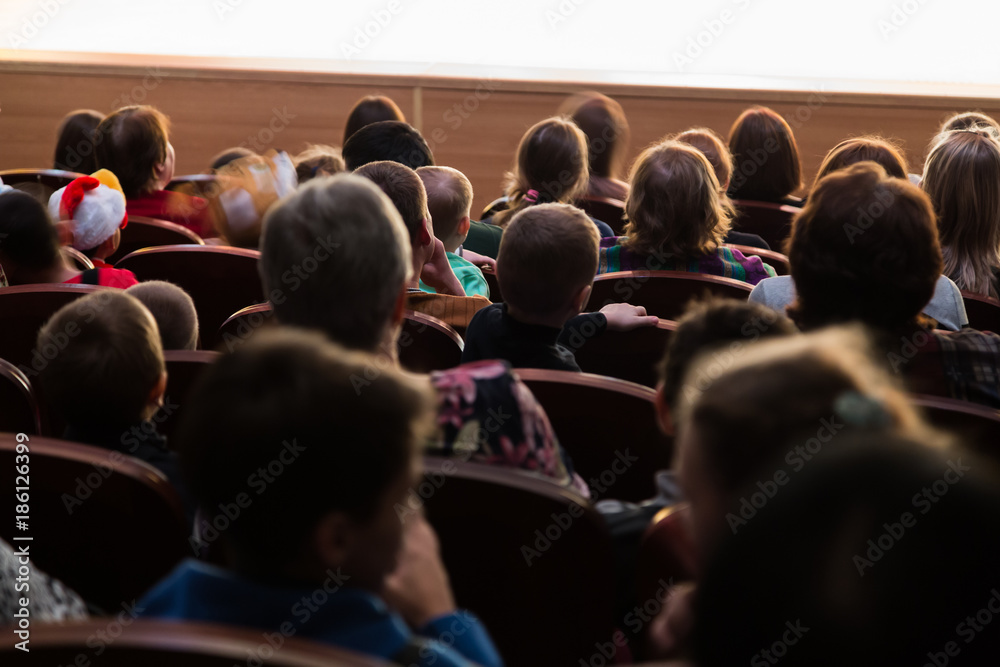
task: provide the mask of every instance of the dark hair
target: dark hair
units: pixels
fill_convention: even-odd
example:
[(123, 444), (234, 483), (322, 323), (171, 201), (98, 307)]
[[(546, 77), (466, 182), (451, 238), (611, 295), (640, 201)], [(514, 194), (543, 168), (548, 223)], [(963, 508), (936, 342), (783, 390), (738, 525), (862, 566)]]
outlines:
[(226, 149), (215, 155), (211, 160), (210, 168), (213, 173), (232, 162), (240, 159), (257, 155), (257, 153), (248, 148), (238, 146)]
[(1000, 123), (990, 116), (981, 112), (964, 112), (952, 115), (944, 121), (939, 131), (939, 134), (951, 131), (972, 129), (976, 127), (987, 126), (992, 128), (1000, 135)]
[(53, 169), (89, 174), (97, 171), (94, 134), (104, 115), (94, 110), (83, 109), (74, 111), (63, 118), (57, 133), (58, 137), (55, 149), (53, 164)]
[[(0, 264), (5, 259), (18, 267), (34, 271), (52, 268), (60, 259), (59, 240), (58, 231), (50, 219), (44, 206), (31, 195), (14, 190), (0, 195)], [(8, 266), (5, 271), (12, 284), (17, 284), (17, 278)]]
[(729, 135), (729, 147), (734, 159), (734, 167), (729, 192), (730, 198), (763, 201), (779, 201), (801, 187), (801, 168), (798, 147), (791, 128), (781, 115), (769, 108), (757, 106), (744, 111), (732, 125)]
[[(990, 613), (993, 624), (974, 621), (988, 606), (993, 610), (1000, 585), (1000, 533), (983, 527), (993, 525), (1000, 513), (996, 479), (965, 453), (953, 451), (951, 457), (933, 448), (926, 438), (879, 433), (844, 433), (836, 446), (821, 451), (767, 502), (766, 506), (725, 540), (700, 579), (695, 604), (697, 619), (693, 635), (694, 661), (701, 667), (779, 663), (791, 667), (947, 664), (960, 651), (956, 665), (993, 665), (1000, 650), (995, 613)], [(761, 492), (756, 479), (743, 490), (745, 499)]]
[(879, 330), (890, 333), (913, 324), (932, 296), (943, 265), (933, 208), (929, 196), (906, 180), (889, 177), (882, 167), (872, 162), (862, 162), (831, 174), (821, 180), (811, 194), (804, 209), (793, 221), (787, 252), (798, 299), (786, 312), (803, 330), (840, 322), (860, 321)]
[(360, 129), (370, 124), (382, 121), (393, 121), (406, 122), (406, 118), (392, 99), (386, 96), (376, 95), (370, 95), (362, 98), (357, 101), (351, 111), (346, 122), (343, 140), (344, 145)]
[(629, 139), (629, 126), (621, 105), (612, 98), (597, 92), (583, 92), (570, 97), (559, 107), (559, 114), (570, 117), (587, 137), (590, 175), (608, 178), (618, 178), (624, 166), (624, 155)]
[(864, 136), (845, 140), (841, 142), (828, 152), (821, 165), (814, 180), (813, 188), (824, 177), (833, 172), (859, 162), (868, 161), (874, 162), (882, 166), (889, 175), (896, 178), (907, 178), (908, 167), (905, 159), (899, 147), (887, 140), (877, 136)]
[(315, 334), (292, 329), (263, 332), (212, 365), (192, 391), (177, 435), (182, 470), (200, 507), (214, 515), (221, 504), (234, 503), (240, 494), (252, 494), (252, 501), (230, 525), (227, 533), (241, 569), (274, 575), (276, 568), (299, 556), (316, 523), (328, 512), (341, 510), (363, 523), (371, 519), (389, 488), (410, 466), (413, 457), (431, 433), (432, 402), (424, 385), (392, 367), (378, 365), (371, 355), (347, 352)]
[(672, 411), (676, 410), (679, 394), (689, 366), (698, 355), (714, 349), (721, 351), (727, 347), (731, 355), (747, 345), (761, 339), (796, 334), (797, 330), (791, 320), (774, 310), (760, 304), (730, 299), (709, 298), (703, 301), (691, 304), (677, 323), (658, 368), (665, 398)]
[(415, 245), (419, 238), (422, 223), (427, 218), (427, 197), (422, 181), (413, 169), (392, 161), (381, 161), (367, 164), (356, 171), (355, 175), (368, 179), (377, 185), (389, 198), (401, 216), (409, 234), (411, 245)]
[(166, 160), (169, 140), (169, 122), (166, 116), (152, 106), (128, 106), (114, 111), (103, 120), (96, 130), (97, 158), (98, 167), (109, 169), (117, 176), (127, 198), (133, 198), (152, 190), (155, 183), (155, 167)]
[(347, 169), (352, 172), (368, 163), (387, 160), (397, 162), (413, 169), (434, 164), (434, 158), (425, 140), (415, 128), (401, 121), (381, 121), (367, 125), (356, 132), (345, 142), (342, 153)]

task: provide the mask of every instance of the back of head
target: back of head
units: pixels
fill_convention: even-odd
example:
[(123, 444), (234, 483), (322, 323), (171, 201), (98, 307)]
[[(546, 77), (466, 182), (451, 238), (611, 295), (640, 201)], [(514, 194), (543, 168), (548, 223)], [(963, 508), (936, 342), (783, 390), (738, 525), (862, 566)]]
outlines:
[(801, 186), (801, 168), (797, 144), (790, 127), (781, 115), (766, 107), (754, 107), (743, 112), (734, 123), (729, 134), (729, 148), (733, 156), (735, 167), (729, 193), (734, 199), (776, 201), (788, 196)]
[(47, 404), (69, 424), (78, 428), (125, 427), (149, 416), (144, 414), (152, 391), (159, 381), (165, 367), (158, 328), (151, 314), (135, 297), (115, 289), (106, 289), (84, 296), (58, 310), (39, 331), (36, 350), (47, 362), (40, 372), (41, 389)]
[(689, 129), (675, 136), (675, 140), (692, 146), (702, 152), (711, 164), (721, 188), (725, 188), (731, 179), (733, 166), (733, 160), (728, 148), (720, 135), (712, 129), (700, 127)]
[(13, 284), (21, 284), (17, 274), (22, 271), (26, 274), (53, 268), (60, 260), (59, 239), (57, 230), (50, 219), (45, 207), (32, 196), (18, 191), (10, 191), (0, 195), (0, 262), (9, 281)]
[(723, 240), (731, 225), (731, 213), (724, 205), (715, 173), (707, 158), (698, 149), (678, 141), (667, 140), (649, 147), (638, 157), (632, 169), (628, 196), (625, 203), (625, 210), (628, 221), (623, 234), (629, 238), (623, 244), (642, 254), (674, 254), (684, 257), (697, 256), (714, 251)]
[(559, 114), (570, 117), (587, 137), (590, 175), (608, 178), (617, 178), (623, 166), (625, 150), (629, 139), (629, 126), (621, 105), (613, 99), (600, 93), (590, 91), (576, 94), (567, 99), (559, 108)]
[(1000, 267), (1000, 141), (995, 130), (984, 126), (976, 126), (970, 129), (950, 131), (940, 136), (928, 155), (925, 165), (922, 186), (933, 202), (944, 255), (944, 271), (960, 288), (996, 297), (998, 293), (993, 279), (993, 271)]
[(369, 163), (379, 161), (394, 161), (413, 169), (434, 164), (433, 156), (427, 143), (416, 129), (404, 122), (388, 120), (368, 124), (353, 134), (344, 144), (342, 153), (347, 169), (353, 171)]
[(710, 299), (703, 302), (692, 304), (677, 322), (677, 327), (671, 336), (664, 356), (659, 365), (659, 376), (662, 383), (664, 396), (672, 412), (676, 412), (681, 388), (689, 366), (699, 355), (711, 351), (720, 362), (732, 359), (743, 350), (746, 345), (767, 338), (793, 335), (798, 331), (787, 317), (761, 304), (730, 299)]
[(97, 170), (94, 135), (96, 129), (105, 116), (96, 110), (84, 110), (72, 111), (64, 117), (57, 132), (58, 137), (55, 149), (53, 169), (89, 174)]
[(331, 176), (347, 170), (339, 149), (332, 146), (315, 144), (308, 147), (293, 158), (299, 185), (315, 178), (323, 176)]
[(965, 112), (952, 115), (944, 121), (939, 131), (939, 135), (949, 131), (971, 129), (975, 127), (991, 127), (998, 133), (1000, 133), (1000, 123), (990, 116), (981, 112)]
[(419, 243), (422, 223), (427, 219), (427, 196), (422, 181), (413, 169), (392, 161), (381, 161), (367, 164), (354, 172), (358, 176), (368, 179), (377, 185), (389, 198), (401, 216), (408, 232), (411, 246)]
[(380, 508), (390, 486), (413, 471), (414, 456), (431, 432), (432, 403), (427, 386), (382, 363), (373, 375), (376, 360), (371, 355), (347, 352), (317, 335), (288, 328), (262, 333), (210, 367), (193, 391), (178, 432), (182, 470), (200, 506), (212, 514), (244, 493), (257, 492), (226, 532), (233, 547), (237, 569), (274, 578), (286, 563), (302, 560), (317, 523), (331, 511), (343, 511), (360, 524), (367, 524)]
[(509, 199), (508, 210), (498, 212), (493, 218), (494, 224), (506, 226), (517, 212), (537, 203), (572, 203), (586, 192), (589, 174), (589, 156), (586, 135), (570, 118), (554, 117), (536, 123), (523, 136), (518, 147), (514, 169), (505, 176), (505, 193)]
[(259, 270), (265, 292), (273, 306), (276, 317), (283, 323), (321, 330), (334, 341), (351, 348), (374, 351), (382, 343), (389, 328), (396, 303), (411, 272), (411, 253), (407, 230), (391, 201), (370, 180), (347, 174), (312, 180), (269, 210), (263, 224)]
[(406, 122), (404, 115), (392, 99), (388, 97), (379, 95), (369, 95), (358, 100), (352, 109), (346, 122), (343, 140), (344, 145), (359, 130), (368, 125), (383, 121), (393, 121)]
[(433, 221), (435, 235), (444, 241), (455, 234), (459, 222), (470, 214), (473, 197), (473, 191), (471, 183), (463, 173), (450, 167), (420, 167), (416, 172), (423, 183), (426, 193), (428, 210)]
[(153, 280), (139, 283), (128, 288), (126, 292), (140, 301), (151, 313), (157, 324), (164, 350), (195, 350), (198, 344), (199, 328), (197, 313), (193, 300), (189, 294), (178, 286), (168, 282)]
[(874, 162), (882, 166), (889, 176), (903, 179), (907, 178), (908, 166), (899, 148), (889, 141), (877, 136), (863, 136), (842, 141), (827, 154), (820, 167), (813, 184), (814, 188), (822, 178), (836, 171), (860, 162), (867, 161)]
[(942, 266), (941, 253), (930, 199), (916, 186), (903, 179), (891, 178), (875, 163), (863, 162), (833, 173), (821, 180), (812, 192), (804, 209), (794, 220), (787, 250), (798, 297), (796, 303), (788, 309), (789, 316), (804, 330), (840, 322), (857, 321), (890, 333), (914, 324), (919, 314), (932, 297)]
[(156, 166), (167, 161), (169, 138), (169, 122), (166, 116), (152, 106), (129, 106), (118, 109), (105, 117), (96, 130), (97, 160), (99, 168), (105, 168), (117, 175), (127, 198), (134, 198), (153, 189), (156, 183)]
[(796, 666), (993, 665), (1000, 650), (1000, 630), (995, 617), (1000, 592), (1000, 537), (982, 526), (995, 524), (1000, 508), (996, 480), (969, 456), (940, 452), (922, 436), (906, 437), (882, 433), (858, 433), (849, 436), (799, 471), (740, 532), (730, 536), (699, 582), (694, 642), (696, 663), (703, 667), (777, 663)]
[(567, 204), (542, 204), (523, 210), (512, 219), (502, 238), (497, 259), (497, 278), (506, 303), (524, 313), (542, 317), (567, 309), (581, 289), (592, 283), (598, 267), (599, 235), (595, 226), (581, 210)]

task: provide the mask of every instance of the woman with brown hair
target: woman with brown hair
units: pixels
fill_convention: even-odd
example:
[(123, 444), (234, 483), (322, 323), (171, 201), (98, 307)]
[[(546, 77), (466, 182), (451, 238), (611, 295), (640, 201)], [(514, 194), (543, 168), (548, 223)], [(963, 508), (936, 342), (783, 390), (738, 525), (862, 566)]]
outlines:
[(729, 134), (729, 148), (735, 160), (735, 167), (728, 193), (732, 199), (770, 202), (797, 206), (801, 205), (801, 199), (792, 195), (801, 185), (801, 168), (798, 147), (790, 126), (778, 113), (767, 107), (757, 106), (743, 112), (734, 123)]
[(625, 155), (630, 133), (629, 126), (621, 105), (610, 97), (596, 92), (583, 92), (570, 97), (560, 106), (559, 113), (570, 117), (587, 136), (590, 174), (586, 196), (623, 200), (627, 197), (628, 184), (619, 178), (624, 169)]
[(403, 113), (392, 99), (386, 96), (378, 95), (368, 95), (358, 100), (353, 107), (346, 122), (343, 140), (345, 144), (350, 137), (361, 128), (373, 123), (383, 121), (393, 121), (406, 122)]
[(984, 126), (975, 126), (971, 129), (950, 131), (939, 135), (926, 160), (922, 185), (934, 204), (944, 260), (944, 271), (961, 289), (996, 298), (1000, 295), (1000, 139), (994, 129)]
[(821, 179), (829, 174), (859, 162), (868, 161), (874, 162), (882, 166), (890, 177), (907, 179), (908, 168), (906, 161), (900, 149), (890, 141), (874, 135), (867, 135), (842, 141), (829, 151), (821, 164), (813, 183), (814, 189)]
[(695, 148), (677, 141), (667, 140), (646, 149), (638, 158), (632, 172), (626, 207), (628, 221), (622, 237), (602, 240), (598, 273), (634, 270), (665, 270), (697, 272), (728, 277), (754, 284), (776, 273), (757, 256), (746, 257), (738, 250), (722, 246), (732, 220), (732, 210), (725, 206), (718, 180), (707, 157)]
[[(589, 155), (586, 137), (581, 129), (566, 117), (552, 117), (535, 124), (525, 133), (518, 147), (515, 165), (505, 178), (505, 193), (508, 199), (508, 208), (494, 214), (487, 222), (504, 228), (516, 213), (536, 204), (545, 203), (562, 203), (571, 204), (586, 193), (588, 185)], [(602, 237), (613, 237), (614, 233), (608, 225), (592, 218)]]

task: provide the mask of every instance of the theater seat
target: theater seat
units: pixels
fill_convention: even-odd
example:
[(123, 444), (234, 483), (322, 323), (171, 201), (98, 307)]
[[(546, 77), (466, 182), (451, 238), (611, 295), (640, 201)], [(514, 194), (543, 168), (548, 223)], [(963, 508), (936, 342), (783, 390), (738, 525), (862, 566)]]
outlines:
[(142, 248), (184, 244), (204, 245), (204, 240), (194, 232), (187, 228), (171, 222), (140, 216), (130, 216), (128, 224), (125, 229), (121, 231), (121, 239), (118, 249), (105, 260), (111, 264), (117, 263), (120, 259), (133, 252)]
[(584, 211), (591, 217), (606, 223), (611, 227), (616, 236), (621, 236), (625, 225), (624, 214), (624, 202), (616, 199), (600, 197), (585, 197), (575, 202), (576, 206)]
[(242, 308), (228, 317), (220, 328), (218, 334), (221, 350), (229, 352), (235, 350), (239, 345), (247, 340), (265, 325), (272, 326), (277, 323), (273, 316), (273, 309), (270, 303), (262, 303)]
[(81, 173), (50, 169), (15, 169), (11, 170), (0, 171), (0, 179), (6, 185), (12, 186), (17, 190), (25, 192), (33, 196), (47, 208), (49, 199), (56, 190), (66, 186), (75, 179), (86, 175)]
[(91, 259), (81, 252), (72, 246), (61, 246), (60, 250), (65, 260), (72, 266), (81, 271), (94, 269), (95, 267)]
[(547, 479), (516, 469), (435, 458), (426, 458), (424, 482), (415, 487), (406, 507), (411, 509), (425, 503), (427, 518), (438, 534), (441, 552), (459, 607), (470, 610), (483, 620), (507, 665), (578, 665), (581, 659), (588, 661), (598, 642), (609, 642), (613, 632), (614, 576), (611, 540), (602, 517), (580, 496)]
[(664, 319), (676, 320), (683, 315), (691, 301), (709, 295), (746, 301), (753, 287), (747, 283), (724, 277), (679, 271), (623, 271), (598, 275), (595, 279), (587, 307), (588, 311), (597, 311), (606, 304), (623, 302), (645, 307), (648, 314)]
[(664, 582), (672, 586), (684, 582), (691, 581), (695, 578), (696, 568), (694, 545), (688, 524), (690, 520), (690, 506), (686, 503), (665, 508), (656, 514), (645, 531), (641, 539), (636, 566), (636, 594), (639, 602), (658, 598)]
[(1000, 300), (962, 290), (962, 295), (969, 321), (969, 326), (980, 331), (989, 331), (1000, 334)]
[(654, 388), (658, 381), (657, 365), (663, 356), (668, 342), (676, 327), (676, 323), (670, 320), (660, 320), (656, 327), (642, 327), (625, 332), (607, 331), (600, 335), (587, 338), (575, 352), (577, 363), (585, 373), (607, 376)]
[(1000, 410), (955, 399), (926, 395), (911, 395), (912, 402), (921, 409), (932, 425), (957, 435), (962, 443), (970, 449), (1000, 462)]
[(651, 388), (612, 378), (581, 373), (535, 369), (516, 369), (516, 373), (530, 389), (544, 409), (561, 444), (569, 454), (576, 470), (589, 485), (594, 499), (613, 499), (640, 501), (653, 497), (656, 493), (654, 476), (657, 471), (670, 468), (674, 441), (659, 430), (654, 405), (655, 391)]
[(403, 324), (397, 343), (400, 364), (406, 369), (415, 373), (425, 373), (452, 368), (460, 364), (464, 343), (461, 337), (453, 328), (438, 319), (416, 311), (405, 311)]
[(140, 249), (117, 261), (116, 268), (131, 270), (140, 281), (153, 280), (165, 280), (176, 284), (187, 291), (194, 301), (202, 334), (202, 348), (212, 349), (219, 343), (218, 330), (227, 318), (239, 309), (265, 300), (257, 268), (260, 252), (255, 250), (218, 246), (192, 245), (170, 245)]
[(784, 250), (784, 242), (790, 234), (792, 218), (802, 210), (796, 207), (773, 203), (748, 200), (732, 200), (738, 214), (732, 227), (737, 231), (756, 234), (762, 237), (772, 249), (779, 251)]
[[(34, 622), (30, 630), (30, 654), (37, 665), (65, 665), (96, 664), (105, 667), (231, 667), (235, 665), (267, 665), (275, 667), (387, 667), (388, 663), (340, 649), (294, 637), (285, 637), (277, 633), (270, 633), (273, 641), (269, 644), (261, 630), (220, 625), (141, 618), (135, 620), (127, 614), (121, 617), (96, 618), (62, 624)], [(16, 664), (23, 654), (13, 646), (15, 640), (5, 642), (0, 654)]]
[(175, 430), (183, 412), (187, 396), (200, 377), (219, 356), (219, 352), (204, 350), (166, 350), (164, 354), (168, 378), (164, 406), (154, 417), (159, 432), (168, 437), (168, 443)]
[(29, 486), (30, 500), (26, 531), (15, 526), (12, 505), (9, 520), (0, 523), (0, 536), (15, 546), (21, 544), (17, 537), (32, 537), (29, 554), (36, 566), (71, 587), (87, 601), (112, 614), (121, 610), (123, 604), (130, 604), (170, 570), (188, 552), (186, 523), (180, 500), (172, 486), (157, 469), (137, 459), (97, 447), (33, 436), (28, 441), (28, 480), (15, 469), (18, 443), (15, 434), (0, 434), (0, 487), (13, 491), (17, 486)]
[(5, 359), (0, 359), (0, 432), (36, 434), (41, 434), (41, 426), (38, 403), (33, 387), (27, 375)]
[(493, 269), (488, 267), (482, 267), (481, 270), (485, 280), (489, 288), (491, 303), (503, 303), (503, 297), (497, 277), (497, 275)]

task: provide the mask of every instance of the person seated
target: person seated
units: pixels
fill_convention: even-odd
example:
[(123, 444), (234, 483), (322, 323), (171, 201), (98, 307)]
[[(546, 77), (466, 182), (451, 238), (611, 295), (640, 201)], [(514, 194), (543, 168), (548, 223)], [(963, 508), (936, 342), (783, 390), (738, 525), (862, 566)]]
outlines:
[(57, 132), (57, 140), (53, 161), (53, 169), (88, 174), (95, 172), (98, 168), (96, 162), (94, 136), (97, 128), (105, 116), (96, 110), (80, 109), (67, 114), (61, 122)]
[(921, 315), (935, 293), (943, 265), (934, 208), (928, 195), (907, 180), (889, 177), (881, 166), (867, 161), (830, 174), (813, 190), (802, 212), (793, 220), (789, 248), (791, 274), (797, 297), (786, 313), (804, 331), (847, 322), (861, 322), (873, 331), (887, 367), (904, 378), (912, 392), (947, 396), (1000, 408), (1000, 336), (966, 328), (959, 331), (939, 331)]
[[(726, 193), (729, 187), (733, 166), (733, 160), (728, 148), (720, 136), (713, 129), (702, 127), (695, 127), (680, 133), (674, 137), (677, 141), (690, 145), (702, 152), (709, 161), (715, 173), (720, 185), (720, 197), (724, 206), (732, 211), (731, 217), (735, 219), (735, 211)], [(765, 240), (758, 235), (730, 229), (725, 238), (725, 243), (760, 248), (767, 250), (771, 249)]]
[(197, 350), (199, 338), (199, 326), (197, 313), (193, 299), (186, 291), (170, 282), (154, 280), (140, 283), (126, 289), (126, 293), (136, 298), (148, 309), (157, 323), (163, 350)]
[(594, 91), (588, 91), (573, 95), (563, 102), (558, 111), (559, 115), (569, 117), (586, 135), (588, 144), (589, 176), (586, 197), (597, 198), (608, 198), (625, 201), (629, 185), (619, 177), (623, 173), (630, 132), (626, 116), (620, 104), (612, 98)]
[(112, 269), (112, 265), (104, 261), (118, 249), (122, 230), (128, 223), (125, 198), (117, 178), (109, 171), (102, 169), (90, 176), (78, 178), (52, 194), (49, 200), (48, 212), (54, 223), (65, 223), (73, 234), (71, 246), (88, 256), (97, 269)]
[[(428, 210), (433, 224), (435, 236), (441, 240), (451, 267), (468, 296), (477, 295), (489, 298), (489, 288), (479, 267), (460, 256), (461, 248), (470, 230), (473, 195), (472, 186), (467, 177), (459, 171), (449, 167), (428, 166), (415, 170), (426, 190)], [(421, 284), (421, 289), (434, 294), (434, 288)]]
[(344, 146), (356, 132), (366, 126), (381, 121), (396, 121), (405, 123), (406, 119), (403, 113), (391, 98), (381, 95), (368, 95), (358, 100), (352, 108), (345, 124), (343, 142)]
[[(100, 447), (133, 456), (159, 469), (176, 488), (187, 505), (190, 519), (194, 514), (179, 469), (175, 453), (167, 449), (166, 438), (157, 430), (158, 412), (167, 402), (167, 374), (158, 328), (151, 314), (135, 297), (118, 290), (104, 290), (86, 295), (62, 307), (47, 321), (38, 334), (36, 349), (46, 362), (39, 372), (41, 394), (48, 410), (66, 423), (63, 439)], [(59, 349), (58, 355), (48, 354), (50, 349)]]
[(506, 229), (497, 264), (498, 280), (505, 299), (504, 303), (490, 305), (477, 313), (468, 326), (462, 363), (487, 359), (503, 359), (516, 368), (538, 368), (580, 372), (570, 341), (602, 334), (605, 330), (626, 331), (641, 326), (655, 326), (659, 318), (647, 315), (644, 308), (622, 303), (607, 304), (597, 313), (580, 314), (589, 299), (598, 259), (599, 236), (584, 211), (566, 204), (543, 204), (524, 209), (514, 217)]
[(732, 210), (725, 206), (714, 170), (705, 155), (692, 146), (673, 140), (667, 140), (646, 149), (637, 159), (630, 178), (630, 189), (626, 204), (627, 224), (622, 237), (602, 239), (598, 274), (636, 270), (686, 271), (728, 277), (753, 285), (775, 274), (774, 269), (756, 256), (744, 256), (739, 250), (722, 245), (731, 225)]
[(984, 113), (975, 111), (954, 114), (945, 119), (938, 131), (938, 135), (957, 130), (965, 130), (977, 127), (991, 127), (1000, 135), (1000, 123), (992, 117)]
[[(413, 266), (412, 277), (408, 285), (407, 308), (438, 318), (463, 334), (475, 312), (491, 304), (487, 298), (477, 295), (467, 295), (451, 267), (441, 240), (435, 237), (432, 219), (427, 207), (427, 197), (422, 181), (415, 171), (399, 163), (388, 161), (382, 161), (367, 164), (353, 173), (371, 180), (385, 192), (401, 215), (408, 232)], [(435, 293), (426, 292), (420, 288), (421, 281), (435, 289)]]
[(367, 125), (356, 132), (346, 141), (341, 151), (347, 170), (354, 171), (367, 164), (378, 161), (394, 161), (413, 169), (434, 165), (434, 158), (426, 141), (416, 129), (404, 122), (398, 121), (381, 121)]
[[(587, 192), (589, 173), (589, 156), (586, 135), (571, 119), (560, 117), (554, 117), (542, 121), (529, 128), (520, 141), (512, 170), (506, 174), (505, 183), (506, 208), (495, 213), (489, 218), (488, 223), (504, 228), (517, 213), (531, 206), (547, 203), (560, 203), (573, 204)], [(613, 237), (614, 233), (606, 223), (590, 218), (603, 238)]]
[(225, 149), (214, 156), (211, 161), (209, 169), (209, 173), (214, 174), (227, 165), (239, 159), (256, 156), (256, 152), (248, 148), (241, 146), (236, 146)]
[[(401, 327), (414, 275), (421, 265), (412, 261), (413, 252), (407, 227), (392, 201), (372, 181), (349, 173), (311, 181), (270, 209), (264, 221), (259, 268), (263, 289), (272, 305), (278, 325), (317, 329), (339, 345), (376, 354), (377, 365), (355, 382), (362, 391), (369, 375), (384, 367), (397, 368), (399, 347), (418, 343), (410, 336), (401, 336)], [(438, 423), (442, 430), (441, 441), (432, 446), (433, 451), (491, 464), (525, 469), (589, 497), (588, 485), (573, 471), (572, 463), (558, 441), (547, 418), (528, 388), (500, 362), (480, 362), (433, 374), (429, 379), (438, 397)], [(288, 271), (290, 266), (304, 266), (313, 261), (318, 264), (304, 281)]]
[[(883, 167), (889, 176), (906, 179), (907, 169), (905, 161), (898, 149), (890, 143), (877, 137), (861, 137), (841, 142), (828, 153), (820, 167), (813, 189), (828, 175), (858, 162), (867, 161), (875, 162)], [(935, 286), (934, 294), (923, 310), (924, 315), (934, 320), (939, 328), (955, 331), (968, 325), (967, 311), (958, 286), (947, 275), (940, 275)], [(765, 305), (782, 312), (796, 300), (795, 283), (791, 276), (778, 276), (763, 280), (754, 287), (748, 300)], [(866, 224), (879, 224), (876, 210), (861, 221)]]
[[(125, 288), (138, 283), (132, 271), (110, 268), (97, 268), (83, 271), (70, 267), (60, 251), (59, 231), (43, 205), (32, 196), (18, 191), (0, 192), (0, 277), (5, 277), (8, 285), (18, 285), (46, 283), (93, 284), (112, 287)], [(114, 225), (121, 223), (119, 218)]]
[[(390, 367), (373, 376), (367, 372), (375, 362), (370, 355), (342, 350), (315, 333), (288, 330), (265, 333), (213, 364), (192, 397), (178, 434), (183, 469), (204, 517), (216, 516), (225, 505), (240, 503), (239, 514), (224, 534), (227, 568), (186, 560), (139, 601), (143, 617), (222, 623), (301, 637), (404, 664), (500, 666), (501, 660), (485, 629), (471, 613), (456, 608), (434, 533), (419, 512), (408, 513), (404, 522), (398, 512), (420, 480), (419, 449), (433, 432), (433, 396), (426, 384)], [(363, 391), (358, 391), (354, 379), (371, 377)], [(278, 462), (281, 473), (263, 474)]]
[(308, 146), (292, 159), (296, 170), (298, 184), (302, 184), (314, 178), (322, 176), (330, 176), (347, 170), (339, 149), (331, 146), (319, 144), (314, 144)]
[[(878, 431), (842, 434), (797, 472), (788, 472), (788, 484), (777, 488), (772, 477), (751, 478), (735, 495), (765, 501), (767, 505), (741, 510), (754, 518), (724, 539), (715, 558), (707, 564), (697, 593), (692, 656), (698, 667), (749, 665), (882, 667), (886, 665), (991, 665), (1000, 653), (1000, 629), (993, 610), (998, 608), (1000, 537), (995, 530), (983, 530), (1000, 516), (1000, 484), (989, 465), (962, 451), (941, 450), (933, 436), (888, 434)], [(773, 468), (762, 469), (764, 476), (788, 469), (776, 456)], [(773, 495), (765, 495), (757, 484), (777, 489)], [(798, 443), (790, 442), (787, 451), (793, 455)]]
[(735, 169), (728, 191), (730, 199), (768, 202), (801, 207), (802, 199), (793, 195), (802, 186), (799, 150), (791, 128), (781, 115), (767, 107), (756, 106), (744, 111), (734, 123), (729, 132), (729, 148), (734, 159)]
[(140, 105), (123, 107), (106, 116), (96, 130), (96, 154), (98, 166), (111, 171), (118, 177), (127, 200), (127, 210), (130, 215), (149, 217), (179, 224), (190, 229), (203, 238), (216, 237), (208, 202), (201, 198), (164, 190), (174, 177), (175, 152), (169, 138), (169, 119), (153, 106)]
[(944, 260), (944, 274), (953, 280), (960, 289), (994, 298), (1000, 297), (1000, 133), (988, 126), (975, 126), (967, 129), (950, 131), (938, 136), (925, 161), (922, 187), (934, 204)]

